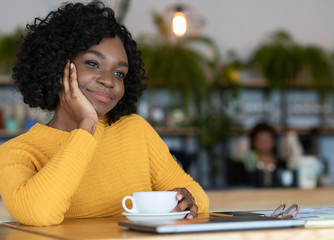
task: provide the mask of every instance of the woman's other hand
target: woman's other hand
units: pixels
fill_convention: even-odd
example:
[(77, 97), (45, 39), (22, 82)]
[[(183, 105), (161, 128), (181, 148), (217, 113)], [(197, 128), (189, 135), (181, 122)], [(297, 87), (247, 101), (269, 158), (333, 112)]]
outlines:
[(66, 65), (65, 65), (63, 78), (61, 79), (64, 90), (59, 93), (60, 103), (60, 107), (64, 109), (74, 122), (77, 123), (77, 128), (81, 128), (93, 134), (95, 131), (98, 118), (96, 111), (92, 105), (84, 95), (78, 86), (77, 73), (75, 65), (68, 60)]
[(191, 194), (190, 193), (186, 188), (176, 188), (171, 191), (177, 191), (176, 199), (179, 201), (177, 206), (171, 211), (174, 212), (181, 212), (187, 210), (187, 209), (191, 211), (190, 212), (186, 217), (187, 219), (191, 219), (197, 217), (198, 213), (198, 207), (195, 203), (195, 201)]

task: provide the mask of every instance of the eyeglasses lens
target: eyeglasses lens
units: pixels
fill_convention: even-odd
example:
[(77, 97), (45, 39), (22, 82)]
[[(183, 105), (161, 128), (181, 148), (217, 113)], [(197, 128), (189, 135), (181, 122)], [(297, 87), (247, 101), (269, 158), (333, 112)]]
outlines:
[(289, 208), (285, 209), (287, 210), (283, 213), (282, 218), (285, 219), (290, 219), (294, 217), (294, 216), (298, 210), (299, 206), (296, 204), (291, 205)]
[(272, 212), (271, 217), (277, 218), (278, 217), (283, 214), (284, 210), (286, 206), (285, 204), (282, 204), (279, 206)]

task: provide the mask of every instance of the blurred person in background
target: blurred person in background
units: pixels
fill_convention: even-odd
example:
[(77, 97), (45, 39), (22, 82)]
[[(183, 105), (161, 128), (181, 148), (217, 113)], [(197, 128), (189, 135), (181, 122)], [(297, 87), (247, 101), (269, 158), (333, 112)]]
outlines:
[(277, 136), (274, 128), (270, 125), (264, 122), (260, 122), (254, 126), (249, 135), (250, 148), (243, 160), (246, 171), (250, 174), (250, 179), (256, 186), (261, 187), (272, 187), (281, 185), (280, 174), (280, 170), (286, 169), (286, 162), (279, 158), (277, 151)]

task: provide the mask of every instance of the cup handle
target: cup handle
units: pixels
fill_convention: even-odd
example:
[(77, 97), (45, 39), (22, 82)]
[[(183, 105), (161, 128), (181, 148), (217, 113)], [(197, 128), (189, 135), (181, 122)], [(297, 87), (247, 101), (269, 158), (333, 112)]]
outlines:
[[(132, 196), (128, 196), (124, 197), (122, 201), (122, 205), (124, 209), (125, 210), (130, 213), (138, 213), (138, 211), (136, 207), (135, 200)], [(131, 200), (133, 206), (132, 209), (130, 209), (126, 206), (125, 202), (126, 204), (126, 200), (129, 200), (127, 199)]]

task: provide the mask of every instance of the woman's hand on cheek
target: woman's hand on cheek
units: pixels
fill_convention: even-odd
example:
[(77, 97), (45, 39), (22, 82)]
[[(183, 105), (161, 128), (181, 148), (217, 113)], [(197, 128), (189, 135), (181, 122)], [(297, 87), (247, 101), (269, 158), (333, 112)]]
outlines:
[(195, 201), (191, 194), (190, 193), (186, 188), (176, 188), (171, 191), (177, 191), (176, 199), (179, 201), (177, 206), (171, 211), (174, 212), (181, 212), (187, 210), (187, 209), (191, 211), (190, 212), (186, 217), (186, 218), (191, 219), (197, 217), (198, 213), (198, 207), (195, 203)]
[(74, 122), (77, 122), (78, 128), (82, 128), (93, 134), (95, 131), (96, 125), (98, 118), (96, 111), (92, 105), (84, 95), (80, 89), (78, 83), (77, 77), (77, 73), (75, 65), (68, 60), (66, 65), (65, 65), (63, 78), (61, 79), (63, 87), (63, 91), (59, 93), (60, 103), (60, 107), (64, 109)]

